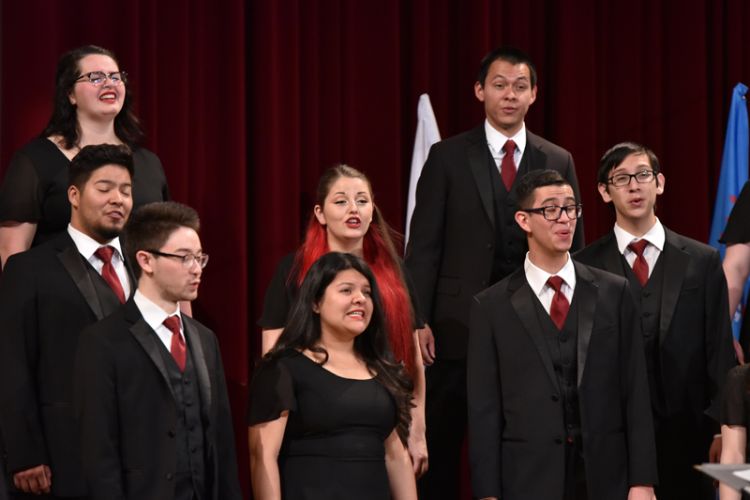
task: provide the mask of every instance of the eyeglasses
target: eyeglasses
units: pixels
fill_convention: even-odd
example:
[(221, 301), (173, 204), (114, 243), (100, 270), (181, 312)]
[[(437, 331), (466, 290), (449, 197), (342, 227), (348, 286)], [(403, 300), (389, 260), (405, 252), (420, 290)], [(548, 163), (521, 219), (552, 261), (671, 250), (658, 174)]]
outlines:
[(167, 253), (154, 250), (144, 250), (157, 256), (180, 259), (184, 268), (189, 269), (197, 262), (201, 269), (205, 268), (209, 259), (209, 255), (205, 253), (199, 254), (187, 254), (183, 255)]
[(546, 220), (555, 221), (559, 220), (563, 212), (564, 211), (569, 219), (573, 220), (579, 218), (582, 213), (582, 204), (574, 204), (572, 205), (561, 206), (551, 205), (537, 208), (521, 209), (524, 212), (541, 214)]
[(107, 78), (115, 85), (123, 84), (127, 83), (127, 73), (124, 71), (120, 71), (108, 73), (99, 71), (95, 71), (80, 75), (76, 80), (76, 82), (88, 80), (92, 84), (96, 86), (102, 85)]
[(622, 187), (627, 186), (631, 183), (631, 179), (635, 179), (637, 183), (642, 184), (650, 183), (654, 178), (655, 172), (651, 170), (644, 170), (633, 174), (616, 174), (608, 179), (608, 183), (613, 185), (616, 187)]

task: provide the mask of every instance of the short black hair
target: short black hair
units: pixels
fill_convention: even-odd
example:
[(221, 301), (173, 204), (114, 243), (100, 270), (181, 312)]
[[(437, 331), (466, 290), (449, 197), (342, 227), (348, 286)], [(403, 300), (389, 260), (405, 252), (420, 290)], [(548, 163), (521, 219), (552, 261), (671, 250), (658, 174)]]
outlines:
[(652, 169), (655, 175), (660, 173), (660, 166), (658, 158), (650, 148), (635, 142), (621, 142), (612, 147), (601, 157), (597, 174), (597, 181), (598, 183), (607, 185), (611, 171), (616, 168), (629, 156), (633, 154), (643, 154), (647, 156)]
[(87, 146), (81, 149), (78, 153), (71, 161), (69, 169), (69, 186), (74, 185), (81, 191), (94, 171), (106, 165), (117, 165), (127, 169), (132, 180), (134, 172), (132, 153), (129, 147), (122, 145), (100, 144)]
[(140, 277), (141, 270), (135, 257), (136, 253), (141, 250), (160, 250), (173, 232), (182, 227), (193, 229), (197, 233), (200, 229), (200, 220), (197, 211), (186, 205), (172, 201), (165, 202), (154, 202), (143, 205), (132, 213), (125, 227), (123, 235), (126, 256), (132, 264), (136, 277)]
[(557, 186), (570, 185), (570, 183), (562, 177), (558, 171), (549, 169), (544, 170), (532, 170), (526, 174), (520, 179), (515, 187), (515, 191), (517, 200), (517, 208), (520, 210), (531, 208), (529, 205), (532, 201), (534, 191), (539, 188), (552, 185)]
[(531, 88), (535, 87), (537, 83), (537, 74), (535, 66), (530, 57), (524, 52), (514, 47), (506, 46), (494, 49), (485, 55), (480, 64), (477, 80), (483, 88), (490, 66), (497, 60), (502, 60), (515, 65), (524, 64), (529, 68)]

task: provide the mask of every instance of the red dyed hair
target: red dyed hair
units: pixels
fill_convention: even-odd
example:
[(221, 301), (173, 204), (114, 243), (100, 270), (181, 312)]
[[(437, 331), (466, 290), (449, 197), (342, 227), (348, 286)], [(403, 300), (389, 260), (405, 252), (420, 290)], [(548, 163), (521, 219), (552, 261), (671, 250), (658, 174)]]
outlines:
[[(385, 319), (391, 346), (395, 359), (404, 363), (409, 373), (414, 373), (414, 343), (413, 339), (414, 323), (410, 296), (403, 277), (399, 259), (393, 240), (398, 239), (396, 233), (387, 224), (378, 208), (374, 206), (374, 219), (363, 239), (363, 259), (370, 267), (376, 279), (383, 305), (383, 315)], [(290, 277), (299, 287), (312, 264), (329, 250), (325, 226), (321, 225), (314, 214), (310, 218), (303, 243), (296, 253), (293, 271)], [(345, 165), (339, 165), (325, 171), (319, 183), (317, 197), (318, 205), (322, 206), (333, 183), (341, 177), (352, 177), (364, 180), (372, 192), (369, 180), (362, 172)]]

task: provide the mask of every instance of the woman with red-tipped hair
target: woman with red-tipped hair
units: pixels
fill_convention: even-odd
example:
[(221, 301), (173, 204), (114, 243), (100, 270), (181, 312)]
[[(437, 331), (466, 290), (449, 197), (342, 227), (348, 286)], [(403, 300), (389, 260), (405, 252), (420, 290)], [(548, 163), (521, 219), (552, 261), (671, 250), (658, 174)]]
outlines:
[(425, 381), (421, 355), (417, 342), (416, 328), (420, 327), (416, 318), (413, 297), (409, 290), (402, 266), (393, 242), (394, 232), (385, 221), (374, 202), (370, 181), (362, 172), (346, 165), (338, 165), (325, 171), (319, 182), (314, 210), (309, 222), (304, 242), (297, 252), (282, 259), (266, 292), (263, 315), (259, 322), (263, 330), (262, 352), (267, 353), (279, 337), (286, 323), (288, 312), (298, 289), (311, 265), (322, 255), (331, 251), (351, 253), (363, 258), (372, 269), (380, 290), (389, 339), (395, 360), (403, 362), (414, 383), (414, 404), (408, 446), (416, 477), (421, 476), (428, 468), (424, 415)]

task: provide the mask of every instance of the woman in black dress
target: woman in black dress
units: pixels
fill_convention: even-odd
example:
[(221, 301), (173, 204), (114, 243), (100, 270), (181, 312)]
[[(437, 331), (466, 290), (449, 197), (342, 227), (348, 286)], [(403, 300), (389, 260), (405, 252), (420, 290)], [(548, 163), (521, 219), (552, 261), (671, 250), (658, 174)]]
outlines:
[(157, 156), (139, 145), (143, 137), (139, 123), (132, 110), (132, 97), (127, 90), (127, 74), (121, 70), (113, 53), (98, 46), (83, 46), (64, 54), (59, 61), (56, 76), (56, 89), (53, 112), (48, 124), (40, 136), (25, 146), (14, 155), (0, 190), (0, 265), (4, 265), (8, 257), (45, 241), (65, 231), (70, 218), (70, 207), (67, 196), (69, 162), (84, 146), (104, 143), (128, 145), (133, 152), (134, 159), (133, 198), (135, 208), (145, 203), (170, 199), (167, 184), (161, 163)]
[(304, 279), (282, 335), (262, 361), (252, 381), (248, 416), (252, 487), (256, 500), (286, 499), (303, 500), (383, 500), (392, 498), (402, 500), (417, 498), (415, 481), (405, 444), (409, 430), (412, 386), (402, 366), (394, 361), (385, 331), (379, 292), (373, 274), (364, 262), (352, 254), (333, 252), (324, 255), (311, 266)]
[[(740, 303), (746, 282), (750, 274), (750, 222), (750, 182), (746, 182), (736, 201), (729, 218), (720, 242), (726, 244), (726, 251), (722, 265), (727, 280), (730, 317), (734, 316)], [(740, 363), (744, 362), (750, 351), (750, 320), (746, 317), (743, 322), (740, 335), (738, 350), (738, 356)]]
[[(722, 446), (721, 457), (721, 464), (741, 464), (747, 461), (748, 436), (747, 431), (750, 420), (750, 363), (734, 367), (728, 374), (725, 382), (722, 406), (721, 423)], [(721, 483), (719, 490), (721, 500), (740, 500), (740, 493)]]

